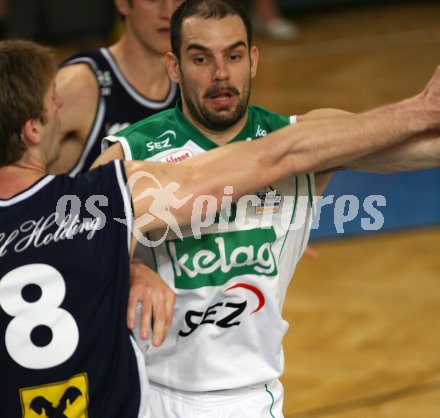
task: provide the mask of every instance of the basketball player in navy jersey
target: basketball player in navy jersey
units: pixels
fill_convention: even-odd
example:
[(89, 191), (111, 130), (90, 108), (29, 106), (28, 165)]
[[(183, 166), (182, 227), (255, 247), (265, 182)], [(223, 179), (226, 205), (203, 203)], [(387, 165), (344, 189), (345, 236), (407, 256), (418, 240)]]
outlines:
[[(0, 45), (0, 375), (0, 416), (5, 417), (28, 417), (32, 416), (94, 418), (148, 418), (147, 380), (143, 360), (126, 324), (126, 315), (129, 293), (129, 261), (133, 251), (132, 232), (141, 234), (166, 227), (165, 219), (174, 219), (178, 224), (189, 223), (197, 197), (209, 194), (218, 202), (212, 210), (218, 211), (226, 185), (234, 198), (283, 178), (318, 170), (327, 170), (404, 140), (417, 133), (437, 127), (440, 122), (440, 70), (422, 94), (404, 102), (360, 115), (305, 122), (284, 128), (258, 141), (243, 141), (208, 152), (180, 164), (114, 161), (72, 178), (67, 175), (49, 175), (46, 168), (59, 157), (60, 110), (63, 104), (56, 90), (54, 60), (50, 50), (28, 41), (2, 41)], [(154, 199), (155, 195), (171, 195), (169, 201)], [(136, 176), (136, 180), (127, 192), (126, 181)]]
[(124, 22), (124, 31), (120, 39), (108, 48), (103, 48), (77, 54), (65, 61), (58, 73), (57, 84), (64, 106), (60, 113), (62, 125), (62, 137), (60, 158), (50, 166), (50, 172), (61, 173), (69, 172), (73, 175), (87, 170), (101, 152), (101, 139), (110, 133), (114, 133), (134, 122), (162, 110), (173, 107), (179, 95), (179, 88), (169, 80), (164, 64), (164, 55), (170, 49), (169, 30), (171, 14), (183, 0), (115, 0), (115, 5)]

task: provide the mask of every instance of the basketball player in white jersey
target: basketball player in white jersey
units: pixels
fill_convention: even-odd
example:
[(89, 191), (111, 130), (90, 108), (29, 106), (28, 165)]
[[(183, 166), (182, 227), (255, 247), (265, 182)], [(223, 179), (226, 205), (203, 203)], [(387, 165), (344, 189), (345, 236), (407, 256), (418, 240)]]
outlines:
[[(322, 192), (330, 177), (317, 169), (264, 185), (244, 207), (226, 206), (211, 223), (183, 231), (183, 240), (169, 233), (164, 242), (154, 248), (157, 270), (176, 293), (175, 315), (167, 338), (160, 348), (147, 347), (146, 358), (148, 374), (151, 381), (151, 404), (154, 417), (199, 418), (205, 417), (282, 418), (283, 389), (278, 379), (283, 370), (282, 338), (288, 327), (281, 314), (286, 289), (307, 242), (313, 207), (313, 196)], [(252, 44), (250, 19), (235, 0), (187, 0), (173, 15), (171, 29), (173, 53), (166, 56), (170, 78), (180, 84), (182, 100), (176, 107), (139, 122), (105, 140), (104, 145), (114, 144), (97, 161), (123, 158), (189, 164), (193, 157), (229, 143), (258, 143), (266, 136), (334, 123), (336, 131), (328, 132), (341, 140), (341, 136), (349, 135), (340, 146), (351, 148), (377, 124), (386, 129), (405, 129), (388, 107), (376, 111), (368, 123), (348, 132), (338, 123), (361, 115), (350, 116), (341, 111), (317, 110), (298, 118), (282, 116), (255, 106), (248, 106), (251, 79), (257, 71), (258, 51)], [(410, 128), (407, 141), (366, 158), (347, 158), (343, 165), (377, 170), (412, 169), (432, 167), (439, 164), (440, 149), (437, 129), (420, 137)], [(407, 109), (410, 120), (404, 122), (413, 126), (417, 114), (411, 100), (399, 104)], [(311, 154), (318, 159), (331, 150), (317, 146)], [(316, 137), (312, 133), (303, 138), (303, 146), (309, 147)], [(156, 243), (164, 236), (160, 233), (148, 237)], [(249, 156), (243, 156), (239, 164), (246, 164)], [(262, 163), (257, 171), (263, 172), (268, 168)], [(414, 99), (426, 98), (425, 92)], [(230, 169), (236, 168), (231, 160)]]
[[(54, 173), (63, 173), (68, 172), (72, 175), (86, 171), (101, 152), (101, 140), (106, 136), (116, 132), (139, 120), (166, 109), (174, 107), (180, 95), (179, 87), (169, 79), (164, 63), (164, 56), (170, 49), (170, 40), (169, 27), (172, 13), (183, 0), (115, 0), (116, 9), (123, 20), (123, 34), (117, 42), (109, 47), (77, 53), (63, 62), (58, 73), (57, 81), (58, 91), (65, 105), (60, 111), (62, 135), (60, 158), (50, 166), (50, 171)], [(156, 345), (161, 343), (172, 319), (173, 305), (172, 300), (174, 295), (162, 281), (149, 277), (151, 284), (151, 307), (150, 314), (154, 319), (154, 339)], [(145, 268), (141, 263), (132, 264), (132, 274), (133, 280), (144, 274)], [(147, 252), (142, 252), (135, 260), (145, 262)]]

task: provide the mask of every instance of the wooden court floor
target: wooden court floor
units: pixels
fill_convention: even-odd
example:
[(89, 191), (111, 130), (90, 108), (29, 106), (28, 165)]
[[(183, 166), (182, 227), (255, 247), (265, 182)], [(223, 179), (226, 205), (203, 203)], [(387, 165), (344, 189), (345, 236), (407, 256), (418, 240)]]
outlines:
[(282, 380), (285, 386), (285, 418), (339, 417), (344, 418), (438, 418), (440, 414), (440, 227), (373, 236), (350, 238), (312, 244), (319, 254), (318, 260), (302, 259), (288, 293), (283, 315), (291, 324), (285, 339), (286, 370)]
[[(316, 260), (305, 259), (300, 262), (287, 296), (284, 313), (291, 326), (285, 338), (286, 369), (282, 380), (286, 390), (284, 411), (286, 418), (440, 418), (440, 226), (425, 229), (339, 239), (313, 244), (319, 255)], [(319, 107), (335, 107), (356, 112), (413, 95), (422, 88), (440, 61), (440, 1), (415, 1), (404, 3), (302, 14), (292, 17), (302, 31), (299, 39), (291, 43), (274, 42), (257, 36), (255, 40), (260, 50), (259, 71), (253, 85), (252, 102), (285, 114), (300, 114)], [(84, 46), (70, 47), (59, 50), (61, 58)], [(439, 193), (439, 185), (433, 185), (433, 193)]]
[[(351, 238), (342, 238), (313, 244), (319, 255), (317, 260), (304, 259), (300, 262), (288, 293), (283, 315), (291, 324), (285, 340), (286, 369), (282, 380), (286, 390), (284, 411), (286, 418), (439, 418), (440, 411), (440, 226), (432, 228)], [(292, 16), (303, 32), (297, 41), (289, 44), (275, 43), (257, 37), (261, 58), (258, 75), (253, 87), (253, 102), (286, 114), (301, 113), (320, 107), (335, 107), (357, 112), (414, 94), (422, 88), (440, 61), (440, 2), (412, 2), (397, 4)], [(439, 193), (439, 185), (433, 185), (433, 193)]]

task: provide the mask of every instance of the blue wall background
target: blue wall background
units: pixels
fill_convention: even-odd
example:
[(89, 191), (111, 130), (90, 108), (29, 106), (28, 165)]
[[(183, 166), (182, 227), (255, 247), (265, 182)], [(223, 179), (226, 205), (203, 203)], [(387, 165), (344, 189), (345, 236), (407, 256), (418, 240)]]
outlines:
[[(384, 175), (349, 171), (340, 171), (335, 173), (323, 196), (329, 200), (333, 200), (333, 204), (323, 206), (320, 215), (313, 224), (311, 238), (313, 240), (325, 239), (358, 234), (373, 233), (398, 230), (419, 227), (440, 225), (440, 168), (415, 172)], [(372, 203), (383, 217), (367, 206), (367, 210), (364, 209), (363, 205), (369, 195), (380, 195), (384, 197), (379, 199), (387, 202), (385, 206), (380, 206), (376, 203)], [(363, 222), (372, 223), (373, 228), (377, 228), (383, 219), (383, 225), (377, 230), (365, 230), (362, 225), (362, 218), (365, 218)], [(359, 202), (359, 213), (353, 220), (349, 220), (350, 206), (353, 212)]]

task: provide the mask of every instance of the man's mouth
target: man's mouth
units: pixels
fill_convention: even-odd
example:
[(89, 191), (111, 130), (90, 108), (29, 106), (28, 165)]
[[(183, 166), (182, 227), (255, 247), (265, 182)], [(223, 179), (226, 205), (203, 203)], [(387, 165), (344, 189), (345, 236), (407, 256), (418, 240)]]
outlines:
[(224, 101), (228, 100), (232, 97), (234, 96), (232, 92), (228, 90), (220, 90), (222, 91), (218, 91), (210, 95), (210, 98), (215, 100), (222, 101), (222, 100)]
[(204, 97), (204, 98), (208, 100), (215, 105), (223, 107), (227, 106), (231, 106), (234, 102), (235, 98), (240, 94), (235, 87), (227, 85), (229, 86), (218, 86), (212, 87), (208, 89)]

